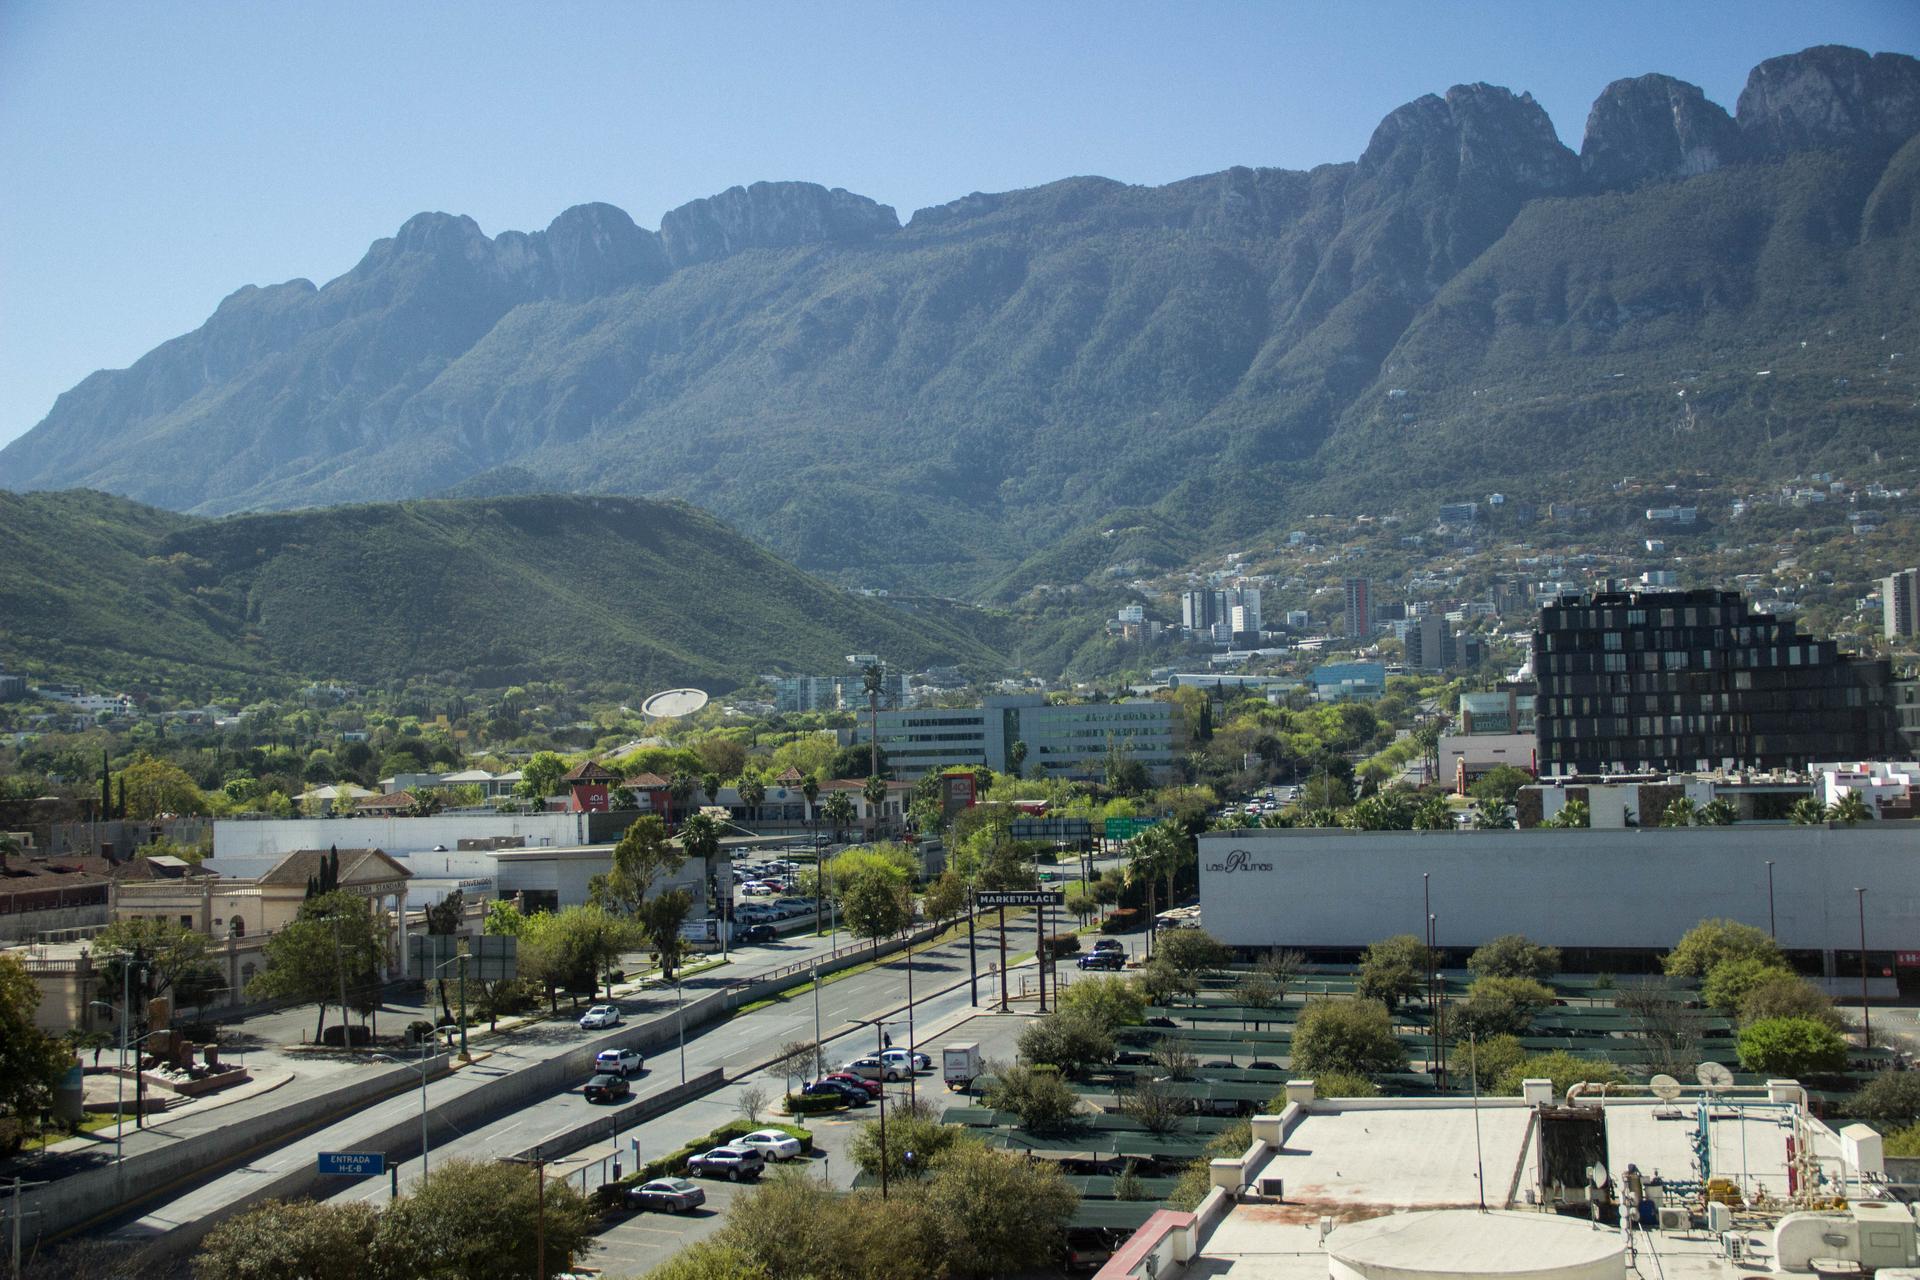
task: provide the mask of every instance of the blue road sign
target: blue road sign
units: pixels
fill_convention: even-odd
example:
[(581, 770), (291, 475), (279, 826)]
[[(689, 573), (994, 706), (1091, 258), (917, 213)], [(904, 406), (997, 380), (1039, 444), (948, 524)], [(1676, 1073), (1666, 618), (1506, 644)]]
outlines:
[(383, 1153), (321, 1152), (318, 1156), (318, 1174), (354, 1177), (376, 1177), (385, 1175), (385, 1158)]

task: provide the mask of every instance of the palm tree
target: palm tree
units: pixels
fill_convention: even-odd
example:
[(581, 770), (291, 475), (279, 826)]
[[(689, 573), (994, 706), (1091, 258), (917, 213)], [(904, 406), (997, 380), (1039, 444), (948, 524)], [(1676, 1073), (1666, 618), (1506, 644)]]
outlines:
[(747, 821), (755, 820), (760, 805), (764, 802), (766, 791), (765, 783), (756, 776), (748, 775), (742, 778), (737, 788)]
[(1412, 732), (1411, 738), (1421, 748), (1423, 769), (1429, 780), (1433, 780), (1438, 771), (1438, 745), (1445, 728), (1444, 718), (1434, 717), (1420, 723)]
[(879, 772), (879, 758), (877, 724), (878, 700), (885, 683), (884, 668), (876, 662), (865, 667), (862, 673), (864, 690), (869, 700), (870, 714), (870, 776), (877, 776)]
[(1790, 821), (1796, 825), (1818, 825), (1831, 820), (1832, 814), (1830, 809), (1817, 798), (1810, 796), (1802, 799), (1794, 804), (1789, 812)]
[(676, 770), (669, 783), (670, 810), (667, 820), (671, 823), (676, 816), (686, 808), (693, 795), (698, 784), (694, 778), (685, 770)]
[(1591, 824), (1591, 814), (1588, 802), (1580, 799), (1573, 799), (1567, 801), (1553, 818), (1546, 821), (1543, 826), (1562, 829), (1582, 829), (1589, 828)]
[(869, 817), (870, 839), (878, 832), (881, 807), (887, 793), (887, 782), (877, 775), (871, 775), (864, 783), (862, 793), (867, 803)]
[(1452, 810), (1443, 794), (1433, 793), (1425, 797), (1417, 807), (1414, 816), (1414, 827), (1418, 830), (1454, 830), (1455, 824)]
[(1697, 820), (1700, 825), (1717, 826), (1733, 825), (1738, 819), (1738, 806), (1731, 800), (1723, 797), (1711, 801), (1700, 809)]
[(1504, 830), (1511, 829), (1513, 825), (1512, 811), (1506, 804), (1496, 799), (1480, 801), (1474, 821), (1475, 830)]
[(1660, 825), (1664, 827), (1684, 827), (1698, 824), (1700, 808), (1687, 796), (1680, 796), (1671, 801), (1665, 806), (1660, 819)]
[(1023, 775), (1023, 765), (1028, 753), (1028, 748), (1024, 740), (1016, 740), (1008, 746), (1007, 756), (1010, 772), (1016, 779)]
[(856, 819), (854, 808), (844, 791), (836, 791), (828, 797), (821, 810), (822, 816), (833, 825), (836, 841), (843, 839), (846, 830)]
[(1841, 822), (1850, 827), (1862, 820), (1871, 820), (1874, 816), (1873, 811), (1859, 791), (1850, 789), (1831, 807), (1831, 820)]
[(701, 787), (707, 798), (707, 804), (714, 805), (718, 803), (718, 797), (721, 785), (721, 779), (717, 772), (708, 772), (701, 778)]

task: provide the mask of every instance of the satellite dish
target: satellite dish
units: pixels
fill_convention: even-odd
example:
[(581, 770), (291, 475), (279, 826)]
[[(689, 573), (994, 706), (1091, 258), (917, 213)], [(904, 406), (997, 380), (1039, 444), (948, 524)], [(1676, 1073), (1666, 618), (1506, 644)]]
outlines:
[(1730, 1070), (1723, 1065), (1715, 1062), (1704, 1062), (1699, 1065), (1696, 1074), (1700, 1083), (1708, 1089), (1723, 1089), (1733, 1085), (1734, 1077)]
[(643, 716), (649, 719), (675, 719), (694, 714), (707, 705), (708, 695), (699, 689), (689, 688), (680, 688), (658, 692), (645, 700), (640, 709)]
[(1608, 1168), (1604, 1161), (1596, 1160), (1587, 1169), (1588, 1176), (1591, 1184), (1596, 1187), (1603, 1187), (1607, 1185), (1608, 1179)]
[(1663, 1073), (1653, 1076), (1649, 1083), (1650, 1091), (1660, 1099), (1670, 1101), (1680, 1097), (1683, 1087), (1675, 1077)]

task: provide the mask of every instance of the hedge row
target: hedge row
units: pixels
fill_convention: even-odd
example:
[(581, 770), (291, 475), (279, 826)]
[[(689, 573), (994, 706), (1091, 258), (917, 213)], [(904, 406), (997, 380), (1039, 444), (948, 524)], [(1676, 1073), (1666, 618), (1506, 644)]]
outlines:
[(616, 1182), (597, 1188), (594, 1194), (594, 1207), (604, 1211), (624, 1204), (626, 1190), (660, 1177), (681, 1175), (685, 1171), (687, 1161), (694, 1156), (760, 1129), (774, 1129), (800, 1139), (803, 1157), (813, 1151), (813, 1136), (810, 1130), (799, 1126), (774, 1122), (753, 1123), (745, 1120), (727, 1122), (701, 1138), (666, 1155), (646, 1163)]
[(785, 1099), (785, 1105), (788, 1113), (797, 1116), (813, 1115), (846, 1109), (849, 1105), (846, 1099), (836, 1094), (807, 1095), (801, 1094), (788, 1094)]

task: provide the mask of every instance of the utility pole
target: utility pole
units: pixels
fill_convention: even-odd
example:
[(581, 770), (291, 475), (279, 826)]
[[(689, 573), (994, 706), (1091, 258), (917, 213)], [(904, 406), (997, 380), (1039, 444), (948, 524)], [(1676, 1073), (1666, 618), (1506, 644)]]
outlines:
[(884, 1089), (878, 1099), (881, 1154), (880, 1167), (881, 1188), (883, 1201), (888, 1198), (888, 1166), (890, 1162), (890, 1155), (886, 1141), (886, 1097)]
[(1864, 887), (1855, 887), (1859, 914), (1861, 991), (1863, 1022), (1863, 1048), (1872, 1049), (1872, 1040), (1870, 1013), (1868, 1006), (1868, 976), (1866, 939), (1864, 917)]
[(468, 953), (463, 950), (458, 953), (459, 996), (460, 1002), (459, 1028), (460, 1040), (460, 1056), (463, 1062), (470, 1061), (467, 1038), (467, 1026), (468, 1022), (466, 988)]
[(999, 962), (1001, 995), (1000, 1004), (1002, 1013), (1008, 1012), (1009, 1004), (1006, 944), (1006, 910), (1003, 906), (998, 909)]

